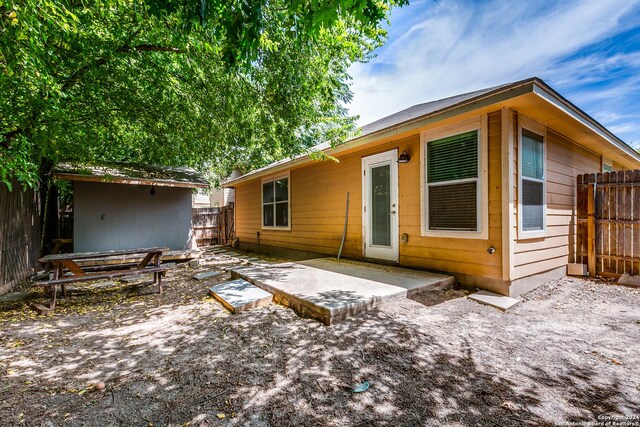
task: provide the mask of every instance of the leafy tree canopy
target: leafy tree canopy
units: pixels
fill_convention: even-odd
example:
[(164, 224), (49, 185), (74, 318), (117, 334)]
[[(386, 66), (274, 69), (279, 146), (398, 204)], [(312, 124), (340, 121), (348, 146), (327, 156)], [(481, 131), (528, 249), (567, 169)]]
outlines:
[(12, 178), (33, 186), (47, 166), (58, 161), (124, 161), (192, 167), (222, 175), (236, 165), (255, 167), (302, 151), (320, 141), (341, 142), (353, 129), (353, 119), (342, 106), (350, 100), (347, 69), (355, 61), (365, 61), (372, 50), (383, 42), (385, 33), (381, 26), (393, 6), (402, 5), (407, 0), (257, 0), (97, 0), (0, 0), (0, 159), (0, 179), (8, 185)]

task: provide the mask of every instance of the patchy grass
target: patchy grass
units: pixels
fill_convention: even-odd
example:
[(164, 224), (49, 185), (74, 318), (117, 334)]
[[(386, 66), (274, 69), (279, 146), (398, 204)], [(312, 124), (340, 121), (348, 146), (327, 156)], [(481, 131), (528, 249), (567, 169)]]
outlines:
[[(0, 420), (9, 425), (281, 425), (478, 425), (485, 426), (556, 425), (564, 421), (595, 421), (602, 415), (637, 415), (640, 404), (640, 322), (638, 290), (588, 280), (568, 279), (550, 283), (533, 292), (512, 312), (504, 313), (467, 300), (461, 291), (428, 292), (409, 300), (394, 300), (362, 315), (330, 327), (296, 316), (292, 311), (273, 304), (232, 316), (206, 293), (213, 282), (196, 282), (189, 277), (197, 270), (180, 268), (169, 271), (164, 295), (138, 295), (137, 286), (125, 285), (83, 292), (60, 301), (53, 316), (37, 316), (20, 302), (0, 305)], [(210, 264), (199, 269), (229, 267), (221, 256), (211, 255)], [(351, 389), (365, 380), (371, 384), (367, 392), (353, 393)], [(95, 388), (102, 381), (104, 392)]]

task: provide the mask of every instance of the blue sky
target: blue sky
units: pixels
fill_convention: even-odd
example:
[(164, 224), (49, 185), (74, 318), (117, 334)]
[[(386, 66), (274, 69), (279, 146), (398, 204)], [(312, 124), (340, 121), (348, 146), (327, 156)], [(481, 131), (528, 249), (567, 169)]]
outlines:
[(484, 1), (458, 0), (415, 0), (410, 5), (392, 11), (388, 42), (375, 52), (377, 56), (368, 63), (352, 65), (352, 69), (354, 99), (349, 106), (350, 112), (361, 116), (358, 124), (363, 125), (412, 105), (533, 76), (539, 77), (622, 139), (636, 148), (640, 148), (640, 0), (566, 0), (562, 1), (528, 0), (488, 0)]

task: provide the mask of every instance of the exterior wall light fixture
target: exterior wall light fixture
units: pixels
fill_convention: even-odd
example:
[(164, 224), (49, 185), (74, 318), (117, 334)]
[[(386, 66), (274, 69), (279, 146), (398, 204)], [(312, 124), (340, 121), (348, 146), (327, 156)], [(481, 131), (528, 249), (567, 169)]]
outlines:
[(406, 150), (403, 150), (397, 160), (397, 163), (408, 163), (410, 160), (410, 156)]

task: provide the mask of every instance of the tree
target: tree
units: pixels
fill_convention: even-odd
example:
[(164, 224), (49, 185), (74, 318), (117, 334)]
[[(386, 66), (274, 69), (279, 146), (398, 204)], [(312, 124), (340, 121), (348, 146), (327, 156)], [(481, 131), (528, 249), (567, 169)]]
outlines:
[(32, 186), (56, 161), (128, 161), (170, 165), (184, 165), (223, 173), (238, 163), (253, 167), (300, 152), (321, 141), (341, 142), (355, 127), (343, 105), (350, 100), (347, 69), (355, 61), (364, 61), (386, 36), (381, 26), (392, 6), (404, 4), (406, 0), (305, 0), (297, 1), (199, 0), (165, 1), (103, 0), (98, 2), (41, 0), (0, 0), (0, 147), (0, 179), (8, 185), (13, 177)]

